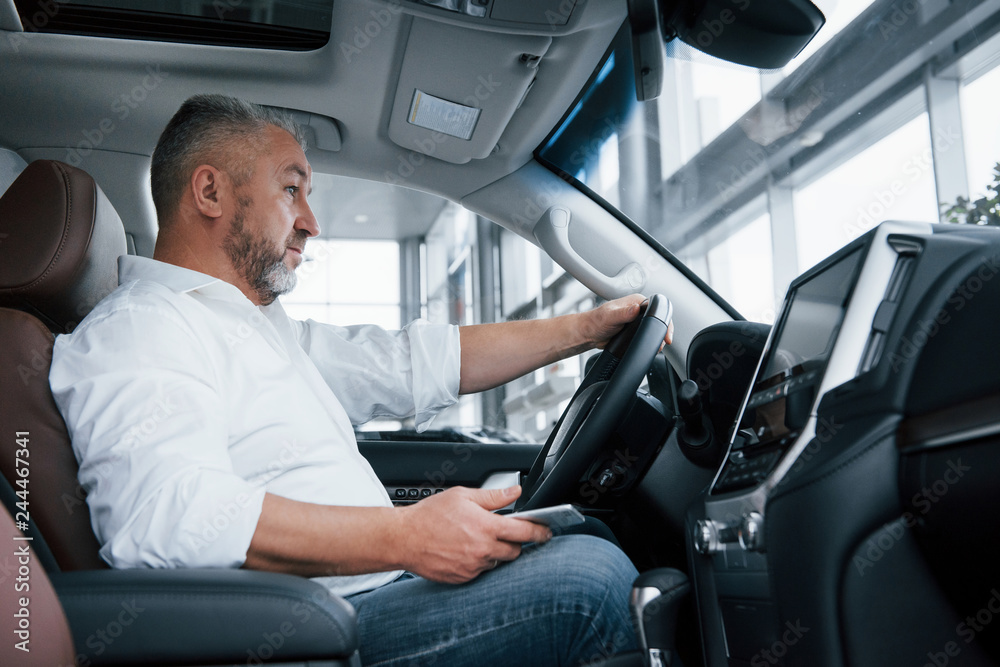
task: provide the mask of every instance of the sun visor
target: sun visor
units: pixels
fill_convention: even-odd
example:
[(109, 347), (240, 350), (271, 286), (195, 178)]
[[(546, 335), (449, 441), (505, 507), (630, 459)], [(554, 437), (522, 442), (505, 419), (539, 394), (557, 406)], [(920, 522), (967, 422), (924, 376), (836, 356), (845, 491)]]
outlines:
[(551, 44), (551, 37), (532, 35), (514, 35), (459, 28), (415, 17), (408, 38), (390, 119), (388, 133), (391, 140), (399, 146), (449, 162), (459, 164), (489, 156), (533, 83), (541, 59)]

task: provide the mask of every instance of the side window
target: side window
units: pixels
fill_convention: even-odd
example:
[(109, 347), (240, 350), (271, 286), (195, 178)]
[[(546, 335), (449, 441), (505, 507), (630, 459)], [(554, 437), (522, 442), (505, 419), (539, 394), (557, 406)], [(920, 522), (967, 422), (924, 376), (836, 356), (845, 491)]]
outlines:
[(387, 329), (398, 329), (401, 325), (399, 245), (396, 241), (341, 240), (323, 238), (310, 240), (307, 245), (307, 261), (297, 270), (298, 280), (296, 288), (282, 299), (283, 306), (291, 317), (339, 324), (362, 323), (376, 324)]
[[(404, 188), (325, 174), (314, 174), (314, 190), (309, 201), (319, 220), (323, 236), (309, 241), (306, 250), (307, 261), (298, 269), (298, 286), (281, 300), (289, 316), (341, 325), (372, 323), (388, 329), (398, 328), (420, 316), (432, 322), (463, 325), (550, 316), (589, 309), (596, 304), (595, 296), (531, 243), (450, 201)], [(501, 429), (506, 437), (543, 441), (579, 383), (585, 359), (577, 357), (549, 366), (494, 390), (462, 397), (458, 404), (439, 414), (431, 428), (473, 430), (485, 428)], [(413, 429), (408, 421), (380, 420), (362, 427), (371, 430)]]

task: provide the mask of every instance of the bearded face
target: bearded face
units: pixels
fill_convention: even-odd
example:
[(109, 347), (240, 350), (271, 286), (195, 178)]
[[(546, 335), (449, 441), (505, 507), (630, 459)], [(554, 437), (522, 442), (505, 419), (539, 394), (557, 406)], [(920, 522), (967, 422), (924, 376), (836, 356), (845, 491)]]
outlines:
[(295, 287), (297, 279), (294, 266), (289, 266), (285, 259), (289, 247), (303, 248), (308, 237), (304, 230), (293, 230), (281, 243), (268, 238), (261, 230), (262, 225), (247, 225), (247, 219), (253, 200), (241, 198), (223, 246), (235, 269), (254, 291), (262, 305), (269, 305), (279, 296), (289, 292)]

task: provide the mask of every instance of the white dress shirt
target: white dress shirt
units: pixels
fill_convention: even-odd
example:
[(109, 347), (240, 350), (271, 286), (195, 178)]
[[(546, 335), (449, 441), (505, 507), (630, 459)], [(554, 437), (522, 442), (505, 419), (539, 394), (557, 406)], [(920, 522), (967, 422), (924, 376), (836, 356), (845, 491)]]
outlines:
[[(52, 391), (69, 430), (103, 558), (115, 568), (238, 567), (244, 563), (266, 492), (295, 500), (327, 505), (390, 506), (392, 502), (367, 461), (360, 455), (352, 426), (378, 416), (415, 416), (418, 427), (426, 427), (435, 413), (457, 401), (460, 360), (458, 327), (416, 321), (397, 333), (370, 326), (341, 327), (289, 319), (279, 303), (257, 308), (235, 286), (201, 273), (141, 257), (123, 256), (119, 261), (120, 287), (98, 305), (71, 334), (56, 337), (50, 376)], [(384, 585), (400, 572), (382, 573), (317, 579), (339, 594), (347, 595)]]

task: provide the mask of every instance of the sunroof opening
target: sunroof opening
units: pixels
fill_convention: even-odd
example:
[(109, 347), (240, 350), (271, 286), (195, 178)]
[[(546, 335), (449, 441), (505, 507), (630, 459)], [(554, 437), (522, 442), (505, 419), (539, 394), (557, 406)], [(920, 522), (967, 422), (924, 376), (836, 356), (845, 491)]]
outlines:
[(310, 50), (322, 47), (328, 42), (331, 28), (333, 0), (14, 0), (25, 31), (58, 33), (130, 39), (284, 50)]

